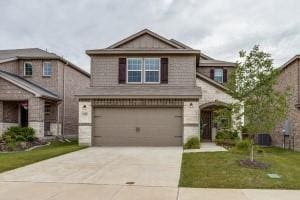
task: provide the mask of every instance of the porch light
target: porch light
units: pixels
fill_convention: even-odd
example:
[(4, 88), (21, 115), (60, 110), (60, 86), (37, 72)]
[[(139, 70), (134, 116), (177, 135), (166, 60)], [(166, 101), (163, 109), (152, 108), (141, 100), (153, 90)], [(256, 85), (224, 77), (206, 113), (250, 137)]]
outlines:
[(87, 115), (88, 114), (87, 107), (88, 106), (84, 105), (82, 107), (82, 113), (83, 115)]
[(194, 107), (193, 106), (193, 103), (190, 103), (190, 108)]

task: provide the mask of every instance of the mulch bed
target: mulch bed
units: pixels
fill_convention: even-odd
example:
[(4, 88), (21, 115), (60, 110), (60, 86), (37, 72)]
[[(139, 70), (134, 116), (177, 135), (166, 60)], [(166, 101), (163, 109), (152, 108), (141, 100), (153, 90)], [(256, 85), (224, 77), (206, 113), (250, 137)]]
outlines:
[(268, 169), (270, 166), (270, 164), (263, 163), (256, 160), (252, 161), (250, 159), (246, 159), (244, 160), (239, 160), (238, 162), (241, 167), (243, 167), (255, 169)]
[(0, 140), (0, 152), (15, 152), (22, 151), (33, 148), (39, 146), (48, 144), (47, 143), (47, 142), (39, 140), (35, 140), (31, 142), (26, 142), (24, 141), (20, 142), (16, 142), (15, 147), (13, 148), (2, 141), (2, 143)]

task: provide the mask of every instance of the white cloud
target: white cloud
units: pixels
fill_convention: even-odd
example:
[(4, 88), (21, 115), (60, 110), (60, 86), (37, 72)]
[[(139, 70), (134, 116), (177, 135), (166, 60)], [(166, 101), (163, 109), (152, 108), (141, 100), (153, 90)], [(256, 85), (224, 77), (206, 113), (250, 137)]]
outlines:
[(194, 0), (153, 0), (149, 1), (131, 0), (82, 0), (78, 1), (70, 0), (46, 0), (42, 1), (36, 0), (14, 0), (8, 1), (0, 0), (0, 15), (1, 19), (0, 34), (0, 49), (6, 49), (36, 47), (47, 49), (61, 55), (89, 71), (89, 57), (84, 53), (86, 49), (104, 48), (117, 41), (144, 28), (148, 28), (166, 37), (177, 39), (218, 59), (237, 61), (238, 51), (242, 49), (248, 50), (256, 44), (260, 44), (262, 48), (272, 54), (276, 65), (282, 64), (295, 54), (299, 54), (300, 40), (300, 20), (298, 12), (300, 2), (296, 0), (225, 0), (204, 0), (200, 1)]

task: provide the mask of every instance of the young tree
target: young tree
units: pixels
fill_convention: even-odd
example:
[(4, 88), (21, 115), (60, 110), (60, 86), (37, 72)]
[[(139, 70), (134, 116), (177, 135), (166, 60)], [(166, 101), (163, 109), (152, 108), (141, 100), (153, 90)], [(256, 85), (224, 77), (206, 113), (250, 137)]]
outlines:
[[(244, 123), (244, 127), (247, 131), (251, 140), (251, 152), (250, 158), (253, 163), (254, 159), (254, 152), (253, 147), (255, 135), (261, 133), (270, 133), (277, 124), (285, 119), (287, 113), (288, 95), (288, 91), (284, 92), (277, 92), (274, 88), (279, 71), (273, 67), (273, 62), (271, 58), (271, 55), (260, 50), (258, 46), (254, 46), (252, 50), (248, 53), (244, 51), (240, 51), (240, 60), (237, 64), (237, 67), (228, 84), (229, 92), (233, 98), (237, 99), (238, 101), (228, 106), (230, 108), (222, 112), (230, 112), (238, 119), (244, 116), (245, 120)], [(239, 126), (236, 128), (240, 129), (243, 127)]]

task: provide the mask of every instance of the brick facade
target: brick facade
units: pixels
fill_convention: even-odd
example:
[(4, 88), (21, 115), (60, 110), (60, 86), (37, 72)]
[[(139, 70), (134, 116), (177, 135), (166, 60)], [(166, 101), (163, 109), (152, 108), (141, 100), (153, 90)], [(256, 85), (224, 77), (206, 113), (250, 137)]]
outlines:
[[(78, 112), (77, 98), (74, 95), (78, 90), (89, 86), (90, 81), (89, 77), (58, 59), (21, 59), (17, 60), (4, 63), (0, 63), (0, 70), (12, 73), (46, 89), (47, 90), (57, 95), (62, 101), (57, 102), (37, 97), (33, 94), (1, 78), (0, 79), (0, 102), (4, 102), (5, 108), (4, 112), (0, 117), (6, 116), (6, 123), (13, 123), (8, 121), (13, 121), (14, 125), (20, 123), (19, 118), (19, 108), (13, 110), (9, 102), (14, 101), (16, 106), (23, 101), (28, 101), (28, 116), (29, 126), (35, 127), (40, 137), (44, 137), (44, 123), (50, 123), (49, 126), (50, 132), (55, 135), (62, 132), (62, 128), (64, 134), (76, 137), (78, 133), (78, 115), (74, 114)], [(43, 76), (43, 62), (51, 62), (53, 71), (51, 77), (47, 77)], [(24, 76), (24, 62), (30, 62), (33, 67), (33, 72), (32, 76)], [(44, 112), (45, 103), (51, 103), (52, 104), (50, 113), (45, 115)], [(69, 103), (64, 104), (64, 100)], [(2, 127), (2, 132), (5, 130)]]
[[(296, 108), (296, 104), (299, 104), (299, 85), (300, 71), (299, 59), (297, 59), (291, 63), (282, 70), (278, 78), (277, 84), (275, 85), (275, 89), (279, 91), (286, 91), (289, 87), (291, 94), (288, 105), (289, 105), (287, 119), (289, 123), (290, 128), (290, 137), (286, 139), (291, 141), (291, 145), (294, 141), (294, 144), (296, 150), (300, 150), (300, 108)], [(272, 139), (272, 144), (276, 146), (283, 147), (283, 136), (284, 122), (278, 124), (271, 135)]]

